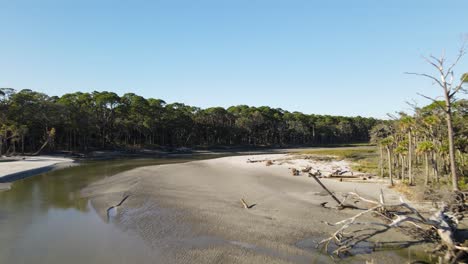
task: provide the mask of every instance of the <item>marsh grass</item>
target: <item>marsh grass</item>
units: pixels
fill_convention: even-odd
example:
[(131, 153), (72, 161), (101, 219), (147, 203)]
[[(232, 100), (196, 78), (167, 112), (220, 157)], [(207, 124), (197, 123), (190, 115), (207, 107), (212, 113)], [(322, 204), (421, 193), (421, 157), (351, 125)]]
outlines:
[(360, 147), (324, 148), (306, 150), (298, 152), (298, 154), (312, 155), (317, 157), (314, 159), (321, 160), (331, 159), (346, 160), (353, 162), (352, 168), (354, 170), (366, 173), (377, 173), (378, 167), (378, 154), (376, 146), (358, 146)]

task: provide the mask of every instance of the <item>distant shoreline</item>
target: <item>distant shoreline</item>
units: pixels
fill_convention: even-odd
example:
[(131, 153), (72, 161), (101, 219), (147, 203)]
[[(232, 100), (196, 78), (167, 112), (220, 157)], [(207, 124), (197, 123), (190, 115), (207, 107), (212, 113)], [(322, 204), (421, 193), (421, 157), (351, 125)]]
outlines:
[[(13, 156), (4, 158), (0, 158), (0, 185), (0, 190), (4, 190), (9, 188), (8, 184), (15, 181), (65, 167), (79, 165), (78, 161), (93, 160), (105, 160), (135, 158), (179, 158), (197, 156), (212, 155), (213, 157), (220, 156), (254, 155), (269, 154), (284, 154), (311, 149), (324, 149), (336, 147), (355, 148), (363, 147), (364, 146), (344, 144), (344, 145), (305, 147), (286, 147), (282, 148), (266, 147), (232, 147), (208, 148), (204, 149), (196, 148), (192, 149), (188, 148), (179, 148), (172, 151), (148, 149), (143, 149), (129, 150), (125, 149), (119, 150), (97, 150), (86, 153), (70, 152), (57, 152), (49, 155), (31, 156)], [(42, 163), (38, 166), (35, 165), (38, 161)], [(15, 165), (13, 170), (10, 165)]]
[(50, 154), (70, 158), (77, 160), (81, 160), (106, 159), (134, 157), (136, 158), (153, 157), (183, 157), (189, 155), (217, 155), (238, 153), (247, 155), (250, 154), (286, 153), (299, 151), (309, 149), (342, 148), (354, 148), (372, 146), (371, 144), (365, 143), (355, 143), (351, 144), (314, 145), (278, 146), (226, 146), (204, 147), (197, 146), (192, 148), (187, 147), (169, 148), (165, 147), (157, 148), (127, 148), (105, 149), (98, 149), (87, 152), (59, 151)]

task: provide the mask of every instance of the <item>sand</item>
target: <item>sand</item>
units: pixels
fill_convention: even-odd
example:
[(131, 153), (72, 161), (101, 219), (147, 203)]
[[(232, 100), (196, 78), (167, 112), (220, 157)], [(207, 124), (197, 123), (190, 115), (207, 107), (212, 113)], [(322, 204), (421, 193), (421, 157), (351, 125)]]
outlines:
[(48, 156), (39, 156), (37, 157), (17, 157), (12, 161), (4, 161), (0, 162), (0, 182), (8, 182), (31, 175), (42, 173), (52, 169), (56, 166), (65, 164), (69, 164), (73, 162), (73, 160), (68, 158)]
[[(138, 234), (156, 251), (161, 253), (160, 263), (325, 263), (332, 262), (330, 257), (315, 248), (317, 242), (326, 237), (336, 229), (323, 223), (338, 221), (353, 215), (356, 211), (344, 210), (340, 211), (320, 207), (321, 203), (326, 202), (333, 207), (334, 202), (313, 179), (306, 176), (291, 176), (289, 168), (310, 165), (315, 169), (319, 168), (323, 171), (339, 169), (350, 170), (350, 164), (345, 161), (320, 162), (295, 160), (284, 154), (262, 155), (229, 157), (178, 164), (144, 167), (122, 173), (95, 183), (83, 190), (83, 195), (90, 198), (94, 207), (103, 219), (107, 219), (106, 209), (120, 202), (124, 196), (131, 195), (110, 219), (123, 229)], [(377, 199), (382, 188), (388, 202), (397, 202), (399, 195), (386, 187), (386, 183), (357, 183), (323, 179), (323, 183), (339, 195), (344, 192), (356, 191), (369, 198)], [(386, 263), (402, 261), (402, 257), (394, 253), (380, 252), (369, 255), (364, 253), (350, 260), (356, 263), (362, 263), (366, 260), (385, 258)], [(396, 232), (385, 233), (386, 240), (408, 240)], [(248, 159), (253, 160), (271, 159), (276, 160), (272, 166), (266, 166), (264, 162), (248, 163)], [(250, 209), (244, 209), (240, 201), (242, 197), (250, 205), (255, 205)], [(278, 160), (288, 160), (283, 163)]]

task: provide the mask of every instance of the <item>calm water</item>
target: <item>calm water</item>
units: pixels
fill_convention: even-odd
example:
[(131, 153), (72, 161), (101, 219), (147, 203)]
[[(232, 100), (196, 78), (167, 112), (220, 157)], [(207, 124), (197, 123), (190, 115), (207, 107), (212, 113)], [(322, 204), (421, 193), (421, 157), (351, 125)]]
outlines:
[(0, 192), (0, 263), (153, 263), (159, 253), (152, 249), (148, 248), (142, 240), (130, 232), (124, 232), (118, 229), (115, 225), (107, 223), (100, 218), (94, 210), (87, 199), (80, 197), (80, 190), (93, 182), (126, 170), (142, 166), (184, 162), (188, 159), (127, 159), (125, 160), (101, 161), (86, 162), (79, 166), (46, 173), (18, 181), (13, 184), (11, 190)]

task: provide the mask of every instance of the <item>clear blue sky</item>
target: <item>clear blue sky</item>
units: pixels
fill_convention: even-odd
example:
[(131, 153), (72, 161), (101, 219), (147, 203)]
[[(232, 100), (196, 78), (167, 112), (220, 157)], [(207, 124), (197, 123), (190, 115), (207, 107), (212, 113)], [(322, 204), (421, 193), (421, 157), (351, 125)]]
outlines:
[[(363, 1), (227, 0), (110, 1), (90, 0), (44, 0), (38, 1), (0, 0), (0, 87), (27, 88), (55, 95), (78, 91), (109, 90), (120, 94), (132, 92), (145, 96), (204, 107), (244, 104), (259, 106), (264, 105), (308, 113), (384, 117), (388, 113), (409, 109), (405, 102), (415, 99), (421, 103), (427, 102), (417, 96), (418, 91), (434, 96), (440, 91), (426, 80), (402, 74), (406, 71), (431, 72), (430, 68), (421, 59), (422, 54), (441, 54), (444, 49), (449, 57), (455, 54), (468, 30), (468, 1), (402, 0)], [(467, 56), (458, 69), (458, 73), (468, 70)]]

